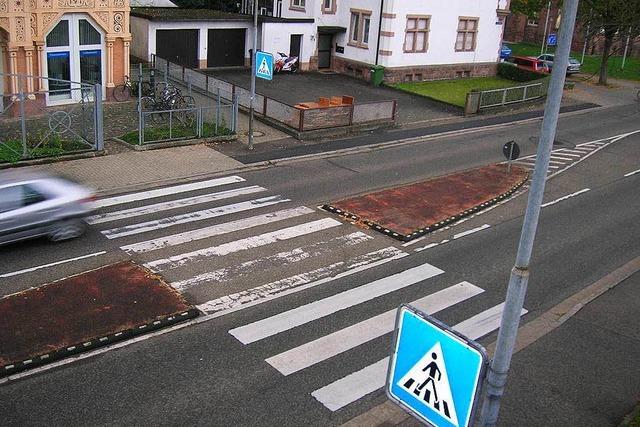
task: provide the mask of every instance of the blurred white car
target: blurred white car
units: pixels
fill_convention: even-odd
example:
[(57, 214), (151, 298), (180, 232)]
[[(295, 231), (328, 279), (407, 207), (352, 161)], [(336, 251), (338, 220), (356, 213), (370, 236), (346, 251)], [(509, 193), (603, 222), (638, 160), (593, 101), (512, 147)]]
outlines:
[[(567, 74), (571, 74), (580, 72), (581, 64), (577, 59), (570, 57), (569, 62), (567, 68)], [(553, 54), (538, 55), (538, 59), (542, 61), (550, 70), (553, 68), (554, 56)]]
[(92, 191), (80, 185), (62, 178), (42, 175), (30, 175), (6, 173), (0, 175), (0, 245), (36, 237), (46, 236), (52, 241), (60, 241), (74, 238), (84, 234), (86, 224), (82, 218), (91, 212), (93, 208), (91, 202), (95, 199)]

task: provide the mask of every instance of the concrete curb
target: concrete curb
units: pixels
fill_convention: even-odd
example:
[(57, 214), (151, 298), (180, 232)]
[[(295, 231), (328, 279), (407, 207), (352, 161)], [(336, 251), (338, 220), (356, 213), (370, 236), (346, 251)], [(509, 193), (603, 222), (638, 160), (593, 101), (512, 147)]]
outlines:
[(114, 333), (95, 338), (86, 342), (78, 343), (47, 353), (25, 360), (0, 367), (0, 378), (4, 377), (29, 369), (49, 363), (76, 354), (112, 344), (119, 341), (123, 341), (131, 338), (140, 335), (163, 328), (197, 317), (200, 313), (197, 309), (191, 308), (187, 310), (173, 315), (163, 316), (156, 319), (154, 321), (142, 324)]

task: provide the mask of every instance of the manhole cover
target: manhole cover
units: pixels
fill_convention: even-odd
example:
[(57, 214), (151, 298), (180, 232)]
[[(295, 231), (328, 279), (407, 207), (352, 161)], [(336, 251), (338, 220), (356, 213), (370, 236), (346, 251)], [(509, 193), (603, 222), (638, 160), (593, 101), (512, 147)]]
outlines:
[[(257, 137), (261, 137), (265, 136), (265, 133), (261, 131), (258, 131), (254, 130), (253, 133), (254, 138)], [(250, 135), (249, 134), (249, 132), (247, 131), (243, 134), (246, 136)]]

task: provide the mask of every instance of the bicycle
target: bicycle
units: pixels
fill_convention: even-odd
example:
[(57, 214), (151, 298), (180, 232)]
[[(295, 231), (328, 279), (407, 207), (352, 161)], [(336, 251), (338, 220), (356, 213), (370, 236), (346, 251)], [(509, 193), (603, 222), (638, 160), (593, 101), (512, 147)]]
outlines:
[(154, 91), (150, 83), (145, 81), (137, 82), (132, 82), (129, 77), (130, 76), (125, 76), (125, 82), (115, 87), (113, 92), (113, 96), (115, 100), (119, 102), (123, 102), (129, 100), (132, 95), (137, 96), (139, 84), (141, 87), (143, 96), (149, 96), (154, 94)]
[[(151, 114), (151, 119), (158, 124), (166, 122), (170, 116), (175, 117), (183, 126), (191, 126), (195, 123), (196, 117), (195, 107), (196, 107), (195, 99), (189, 95), (183, 96), (179, 89), (169, 83), (159, 83), (157, 87), (159, 88), (159, 96), (148, 96), (141, 98), (139, 107), (144, 111), (154, 111), (157, 113)], [(174, 113), (170, 112), (172, 110), (179, 110)], [(161, 89), (161, 85), (165, 85)]]

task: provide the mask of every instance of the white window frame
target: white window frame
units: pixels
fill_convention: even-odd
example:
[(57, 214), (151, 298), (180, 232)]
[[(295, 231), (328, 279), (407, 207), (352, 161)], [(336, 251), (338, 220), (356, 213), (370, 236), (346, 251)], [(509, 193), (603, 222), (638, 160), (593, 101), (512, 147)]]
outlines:
[[(336, 4), (337, 0), (325, 0), (321, 0), (321, 6), (323, 15), (324, 14), (335, 14), (337, 9)], [(328, 8), (325, 6), (326, 2), (327, 1), (329, 1), (330, 5)]]
[[(429, 44), (429, 35), (430, 29), (431, 15), (407, 15), (407, 18), (405, 32), (405, 38), (403, 46), (404, 53), (423, 53), (427, 52)], [(424, 33), (424, 45), (421, 49), (417, 49), (417, 33)], [(407, 49), (407, 36), (409, 33), (413, 33), (413, 43), (411, 49)], [(410, 30), (409, 25), (409, 21), (414, 19), (415, 23), (415, 28)], [(421, 20), (426, 22), (425, 29), (419, 29), (419, 25)]]
[(290, 3), (290, 10), (301, 11), (305, 11), (306, 9), (306, 0), (291, 0)]
[[(350, 9), (350, 19), (349, 38), (348, 45), (364, 49), (368, 49), (368, 43), (370, 36), (372, 12), (370, 10), (354, 9)], [(369, 20), (369, 27), (367, 33), (364, 32), (365, 20)]]
[[(41, 73), (44, 77), (48, 77), (48, 63), (47, 54), (55, 52), (69, 52), (70, 68), (70, 81), (81, 82), (80, 59), (80, 51), (89, 50), (100, 50), (101, 66), (101, 77), (102, 95), (104, 100), (106, 93), (105, 81), (107, 72), (105, 40), (106, 34), (98, 24), (94, 21), (90, 15), (83, 13), (67, 13), (62, 15), (44, 36), (45, 44), (42, 54), (40, 63), (43, 64), (41, 68)], [(52, 47), (46, 46), (46, 39), (49, 33), (63, 20), (69, 21), (69, 45)], [(80, 85), (76, 84), (71, 84), (71, 92), (70, 97), (50, 95), (48, 91), (48, 80), (44, 79), (43, 86), (46, 90), (45, 99), (47, 105), (58, 105), (71, 103), (79, 101), (81, 96)], [(88, 45), (80, 45), (79, 34), (79, 20), (86, 19), (100, 35), (101, 39), (101, 44)]]
[[(475, 52), (477, 45), (478, 34), (479, 28), (479, 17), (468, 17), (464, 16), (459, 18), (455, 44), (453, 49), (457, 52)], [(467, 22), (466, 26), (468, 26), (468, 22), (473, 21), (475, 22), (474, 30), (468, 30), (466, 27), (463, 31), (459, 28), (462, 21), (466, 21)], [(472, 48), (468, 49), (466, 48), (467, 42), (467, 38), (470, 34), (473, 38)], [(458, 36), (462, 33), (463, 35), (462, 45), (460, 49), (458, 47)]]

